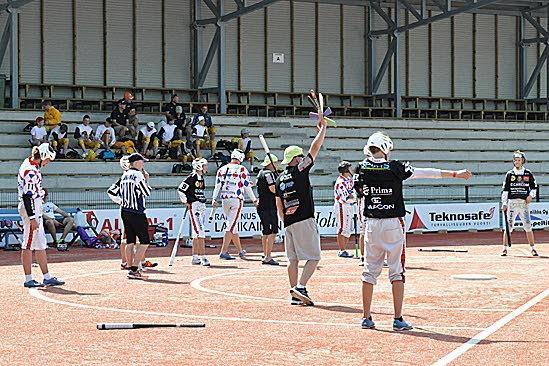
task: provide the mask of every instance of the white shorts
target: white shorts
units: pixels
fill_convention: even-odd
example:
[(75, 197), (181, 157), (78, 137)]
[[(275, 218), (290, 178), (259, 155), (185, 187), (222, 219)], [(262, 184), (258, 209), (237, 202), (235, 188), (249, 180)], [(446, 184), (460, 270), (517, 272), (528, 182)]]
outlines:
[(230, 232), (237, 235), (238, 223), (243, 204), (242, 200), (235, 198), (230, 198), (228, 199), (222, 199), (222, 206), (226, 219), (226, 226), (225, 231)]
[(43, 224), (43, 220), (41, 212), (41, 207), (36, 211), (35, 219), (37, 222), (38, 226), (36, 230), (31, 232), (30, 227), (30, 220), (25, 210), (23, 202), (19, 202), (18, 211), (22, 219), (23, 223), (23, 236), (22, 249), (39, 250), (47, 250), (47, 242)]
[(390, 282), (399, 281), (404, 281), (405, 263), (405, 244), (406, 242), (404, 222), (402, 218), (375, 219), (371, 218), (366, 218), (365, 223), (365, 249), (366, 255), (362, 281), (375, 285), (382, 270), (384, 260), (386, 256), (389, 269), (389, 278)]
[(532, 232), (532, 228), (530, 210), (529, 204), (524, 200), (519, 199), (517, 200), (509, 200), (507, 217), (508, 219), (510, 233), (511, 231), (512, 233), (516, 219), (519, 217), (525, 231), (528, 232)]
[(343, 203), (335, 202), (334, 207), (334, 214), (336, 217), (336, 222), (338, 231), (338, 235), (341, 235), (347, 238), (351, 236), (352, 225), (354, 218), (354, 209), (353, 205)]
[(190, 221), (191, 219), (192, 235), (192, 239), (201, 238), (205, 238), (205, 218), (206, 204), (199, 202), (193, 202), (189, 211)]

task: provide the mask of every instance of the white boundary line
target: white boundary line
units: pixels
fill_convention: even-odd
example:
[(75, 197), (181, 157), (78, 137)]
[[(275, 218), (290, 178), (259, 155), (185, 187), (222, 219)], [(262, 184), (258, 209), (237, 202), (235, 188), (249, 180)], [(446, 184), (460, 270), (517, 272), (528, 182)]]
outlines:
[(549, 288), (548, 288), (521, 306), (505, 316), (490, 326), (450, 353), (437, 361), (431, 366), (443, 366), (447, 365), (454, 360), (497, 331), (515, 318), (523, 313), (544, 299), (549, 295)]

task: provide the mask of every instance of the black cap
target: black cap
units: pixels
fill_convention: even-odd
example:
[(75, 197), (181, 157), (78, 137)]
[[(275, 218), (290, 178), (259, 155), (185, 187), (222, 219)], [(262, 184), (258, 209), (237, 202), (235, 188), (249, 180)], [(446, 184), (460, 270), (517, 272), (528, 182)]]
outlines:
[(138, 153), (133, 153), (135, 154), (131, 154), (128, 159), (130, 164), (131, 163), (141, 160), (146, 161), (148, 161), (147, 159), (142, 156), (142, 155)]

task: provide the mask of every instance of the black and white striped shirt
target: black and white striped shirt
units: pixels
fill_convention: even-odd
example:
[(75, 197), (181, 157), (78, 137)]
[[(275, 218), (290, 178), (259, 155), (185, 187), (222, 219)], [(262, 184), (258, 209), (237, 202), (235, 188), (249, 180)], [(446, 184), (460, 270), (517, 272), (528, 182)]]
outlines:
[[(119, 180), (109, 188), (108, 193), (112, 200), (121, 205), (120, 206), (122, 211), (137, 213), (145, 213), (145, 197), (150, 196), (151, 188), (146, 181), (142, 172), (133, 168), (131, 168), (123, 174)], [(113, 196), (119, 198), (119, 200), (114, 201)]]

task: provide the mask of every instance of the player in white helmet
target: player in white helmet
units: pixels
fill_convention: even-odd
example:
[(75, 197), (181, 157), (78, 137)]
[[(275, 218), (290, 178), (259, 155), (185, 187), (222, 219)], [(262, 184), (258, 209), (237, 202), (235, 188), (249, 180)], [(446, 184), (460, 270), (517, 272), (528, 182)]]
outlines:
[(452, 171), (435, 169), (413, 168), (410, 164), (390, 159), (390, 154), (393, 149), (393, 142), (389, 137), (381, 132), (376, 132), (370, 136), (364, 149), (367, 158), (361, 163), (360, 170), (356, 178), (364, 196), (364, 225), (366, 260), (362, 277), (363, 313), (362, 327), (366, 329), (375, 328), (370, 312), (373, 290), (383, 266), (384, 258), (387, 257), (389, 272), (389, 280), (391, 280), (395, 315), (394, 313), (393, 329), (398, 331), (412, 329), (411, 325), (402, 319), (402, 308), (404, 293), (405, 239), (405, 228), (403, 218), (405, 214), (405, 208), (403, 196), (403, 181), (412, 178), (454, 178), (469, 179), (472, 175), (468, 170)]
[(208, 161), (203, 158), (195, 158), (192, 163), (193, 172), (178, 186), (178, 193), (182, 203), (187, 206), (191, 222), (193, 243), (192, 246), (192, 265), (211, 266), (205, 254), (205, 216), (206, 206), (205, 185), (204, 175), (206, 174)]
[[(119, 194), (120, 192), (120, 187), (121, 177), (115, 183), (111, 185), (107, 192), (110, 199), (117, 204), (121, 206), (122, 200)], [(127, 264), (126, 253), (126, 241), (124, 229), (122, 232), (120, 248), (121, 262), (121, 270), (130, 270)], [(130, 155), (126, 155), (121, 158), (119, 162), (121, 167), (124, 172), (130, 169), (129, 156)]]
[[(522, 151), (518, 150), (513, 153), (513, 162), (514, 168), (507, 172), (503, 185), (501, 197), (502, 205), (502, 210), (506, 213), (509, 229), (509, 236), (512, 232), (516, 217), (520, 216), (531, 250), (532, 256), (539, 256), (534, 246), (535, 242), (532, 227), (530, 213), (530, 204), (536, 196), (536, 183), (532, 172), (524, 167), (526, 160), (525, 154)], [(503, 249), (502, 256), (506, 256), (508, 244), (507, 241), (507, 233), (504, 231), (503, 240)]]
[[(56, 155), (55, 151), (46, 143), (32, 147), (31, 155), (20, 165), (18, 176), (18, 191), (19, 201), (18, 210), (23, 222), (23, 242), (21, 248), (21, 260), (25, 276), (24, 287), (37, 287), (63, 285), (65, 283), (49, 274), (46, 251), (47, 247), (46, 235), (44, 230), (42, 214), (42, 204), (45, 193), (42, 184), (42, 177), (39, 169), (55, 159)], [(33, 278), (31, 270), (32, 264), (32, 251), (33, 251), (43, 274), (44, 279), (42, 283), (36, 281)]]
[(354, 189), (354, 183), (351, 168), (351, 163), (347, 161), (341, 161), (338, 167), (338, 170), (340, 174), (334, 185), (334, 213), (336, 217), (337, 227), (338, 231), (337, 240), (339, 251), (338, 256), (344, 258), (351, 258), (354, 256), (347, 252), (346, 247), (351, 234), (351, 230), (353, 215), (353, 205), (356, 204), (356, 193)]
[(233, 242), (237, 248), (240, 257), (243, 258), (246, 253), (242, 248), (238, 232), (238, 223), (244, 200), (245, 193), (257, 207), (258, 202), (252, 189), (249, 172), (242, 164), (245, 158), (244, 152), (236, 148), (231, 154), (231, 161), (218, 170), (216, 176), (216, 182), (212, 199), (212, 205), (214, 209), (218, 206), (217, 198), (221, 197), (222, 201), (222, 206), (226, 219), (225, 233), (220, 254), (220, 259), (231, 260), (235, 258), (229, 254), (228, 249), (229, 244)]

